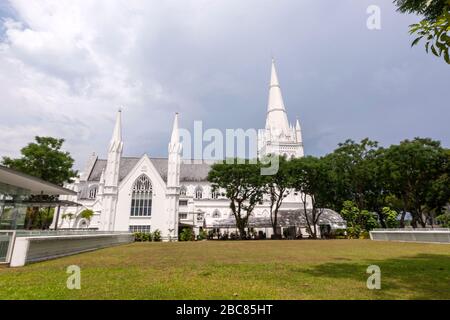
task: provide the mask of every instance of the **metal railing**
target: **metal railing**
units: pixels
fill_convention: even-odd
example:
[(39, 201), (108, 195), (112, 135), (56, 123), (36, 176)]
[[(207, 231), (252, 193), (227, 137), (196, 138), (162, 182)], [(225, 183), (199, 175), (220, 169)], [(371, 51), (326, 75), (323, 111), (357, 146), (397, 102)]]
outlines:
[(15, 232), (17, 237), (46, 237), (57, 236), (80, 235), (97, 235), (118, 234), (125, 234), (132, 233), (127, 231), (104, 231), (82, 230), (19, 230)]
[(0, 229), (0, 264), (5, 264), (9, 263), (11, 258), (12, 250), (14, 243), (15, 235), (15, 231), (1, 231)]

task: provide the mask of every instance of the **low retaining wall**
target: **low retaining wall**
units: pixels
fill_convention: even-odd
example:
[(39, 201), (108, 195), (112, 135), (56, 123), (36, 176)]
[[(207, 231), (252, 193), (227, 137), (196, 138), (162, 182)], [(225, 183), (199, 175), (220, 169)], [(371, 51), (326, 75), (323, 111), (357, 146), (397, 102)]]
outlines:
[(440, 230), (401, 230), (403, 231), (397, 230), (392, 231), (388, 230), (379, 231), (375, 230), (370, 232), (370, 236), (371, 240), (386, 241), (416, 242), (435, 243), (450, 243), (450, 231)]
[(90, 234), (76, 235), (24, 237), (16, 237), (10, 263), (10, 267), (19, 267), (23, 266), (27, 263), (52, 259), (64, 256), (76, 254), (84, 252), (112, 246), (130, 243), (134, 241), (134, 236), (130, 233), (113, 234)]

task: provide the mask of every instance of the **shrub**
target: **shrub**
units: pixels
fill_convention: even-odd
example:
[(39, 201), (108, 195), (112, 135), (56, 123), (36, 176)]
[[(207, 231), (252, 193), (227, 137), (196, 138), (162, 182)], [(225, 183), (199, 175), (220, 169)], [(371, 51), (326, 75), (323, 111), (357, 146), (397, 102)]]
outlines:
[(134, 237), (136, 242), (142, 242), (143, 240), (143, 234), (139, 232), (135, 232), (137, 233), (134, 233)]
[(450, 212), (447, 212), (443, 214), (438, 216), (437, 219), (438, 223), (443, 227), (448, 228), (450, 228)]
[(399, 226), (399, 222), (397, 218), (398, 217), (398, 213), (394, 210), (393, 210), (389, 207), (385, 207), (382, 209), (382, 213), (385, 218), (386, 226), (388, 228), (398, 228)]
[(94, 215), (94, 211), (92, 210), (87, 209), (83, 210), (80, 214), (80, 217), (89, 221), (91, 221), (91, 220)]
[(337, 229), (334, 234), (335, 239), (346, 239), (347, 237), (346, 230), (344, 229)]
[(192, 229), (188, 228), (184, 228), (186, 229), (183, 229), (179, 236), (179, 240), (182, 241), (193, 241), (195, 238), (195, 236)]
[(203, 240), (207, 239), (208, 235), (206, 231), (204, 230), (200, 230), (199, 234), (197, 238), (199, 240)]
[(370, 234), (369, 231), (362, 231), (359, 236), (360, 239), (368, 239), (370, 238)]
[(155, 230), (152, 234), (152, 240), (156, 242), (160, 242), (161, 240), (161, 231), (157, 229), (158, 230)]

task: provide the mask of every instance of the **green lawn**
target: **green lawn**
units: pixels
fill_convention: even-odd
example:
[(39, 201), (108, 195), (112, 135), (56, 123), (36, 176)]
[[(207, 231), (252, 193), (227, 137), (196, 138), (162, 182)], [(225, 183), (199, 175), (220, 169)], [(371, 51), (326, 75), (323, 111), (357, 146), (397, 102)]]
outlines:
[[(0, 266), (0, 299), (450, 299), (450, 245), (382, 242), (373, 242), (369, 240), (351, 240), (313, 241), (296, 241), (199, 242), (195, 243), (137, 243), (29, 265), (23, 268), (13, 269)], [(82, 270), (82, 290), (67, 290), (66, 285), (66, 267), (77, 264)], [(382, 278), (382, 290), (367, 290), (366, 285), (366, 267), (375, 264), (381, 268)]]

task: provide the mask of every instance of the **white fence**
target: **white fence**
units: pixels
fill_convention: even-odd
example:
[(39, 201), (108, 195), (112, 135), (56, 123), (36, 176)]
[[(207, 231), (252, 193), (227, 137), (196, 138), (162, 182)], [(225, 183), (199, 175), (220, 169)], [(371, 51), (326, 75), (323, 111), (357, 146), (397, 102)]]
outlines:
[(15, 232), (13, 231), (0, 231), (0, 264), (4, 264), (9, 263), (11, 257), (15, 236)]
[(429, 229), (377, 229), (370, 232), (370, 236), (371, 240), (384, 241), (416, 242), (431, 243), (450, 243), (450, 229), (441, 228), (437, 229), (433, 229), (427, 228)]
[(37, 262), (80, 253), (122, 244), (127, 244), (134, 241), (134, 234), (127, 232), (69, 232), (61, 231), (57, 232), (53, 231), (38, 232), (34, 231), (0, 231), (0, 263), (9, 263), (11, 267), (19, 267), (31, 262)]

